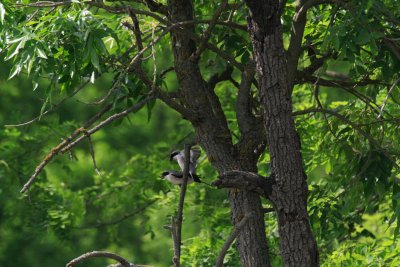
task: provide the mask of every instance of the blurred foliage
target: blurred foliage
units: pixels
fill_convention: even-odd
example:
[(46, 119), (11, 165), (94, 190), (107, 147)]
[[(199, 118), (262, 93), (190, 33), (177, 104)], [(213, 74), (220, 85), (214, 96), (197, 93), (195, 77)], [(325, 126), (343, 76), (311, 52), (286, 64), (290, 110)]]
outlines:
[[(121, 111), (145, 97), (149, 89), (125, 68), (136, 52), (131, 31), (122, 25), (131, 20), (126, 14), (110, 14), (99, 8), (87, 6), (76, 1), (53, 9), (16, 6), (36, 2), (25, 0), (0, 2), (0, 83), (0, 211), (0, 266), (62, 266), (72, 258), (91, 250), (113, 250), (135, 263), (162, 266), (171, 266), (172, 244), (169, 232), (162, 229), (176, 212), (179, 189), (158, 178), (162, 170), (178, 168), (168, 158), (170, 151), (180, 148), (192, 131), (188, 122), (159, 102), (148, 105), (142, 110), (97, 132), (92, 138), (99, 173), (95, 173), (87, 140), (66, 154), (55, 157), (28, 192), (22, 195), (18, 192), (39, 163), (51, 149), (105, 105), (113, 105), (108, 115)], [(400, 245), (397, 239), (400, 223), (399, 127), (400, 101), (399, 87), (395, 86), (389, 99), (385, 100), (389, 89), (399, 77), (400, 61), (388, 43), (398, 46), (400, 5), (394, 0), (348, 1), (346, 9), (322, 4), (310, 10), (304, 37), (305, 50), (298, 66), (302, 71), (312, 64), (313, 57), (319, 58), (328, 53), (335, 55), (316, 71), (320, 79), (333, 80), (329, 73), (340, 74), (347, 81), (356, 83), (353, 87), (326, 87), (309, 84), (296, 85), (293, 94), (294, 110), (303, 110), (320, 105), (346, 118), (319, 113), (296, 116), (296, 125), (301, 138), (304, 165), (309, 178), (309, 210), (312, 226), (318, 242), (323, 266), (399, 266)], [(184, 215), (183, 240), (183, 266), (213, 266), (221, 246), (231, 230), (229, 207), (225, 192), (200, 185), (189, 185)], [(251, 54), (251, 44), (246, 31), (216, 26), (209, 41), (241, 62), (246, 63)], [(154, 81), (166, 91), (176, 91), (178, 86), (173, 71), (161, 76), (162, 71), (172, 66), (172, 53), (167, 35), (154, 45), (157, 70)], [(235, 142), (239, 135), (235, 112), (236, 88), (224, 81), (216, 87)], [(271, 212), (265, 216), (272, 266), (281, 266), (276, 217)], [(226, 61), (207, 50), (200, 60), (203, 75), (206, 79), (226, 68)], [(139, 16), (146, 43), (163, 30), (153, 18)], [(195, 1), (197, 19), (208, 19), (219, 4), (214, 1)], [(283, 17), (284, 41), (288, 46), (290, 27), (296, 3), (289, 0)], [(217, 177), (204, 155), (200, 159), (199, 173), (208, 183)], [(143, 67), (150, 77), (155, 74), (151, 49), (144, 53)], [(226, 266), (239, 266), (238, 253), (231, 247), (225, 259)], [(245, 25), (247, 10), (242, 7), (234, 12), (233, 21)], [(260, 174), (270, 174), (267, 151), (259, 160)], [(37, 116), (39, 121), (20, 127), (4, 126), (27, 121)], [(81, 266), (104, 266), (104, 260), (93, 260)], [(381, 84), (358, 86), (367, 79), (380, 80)], [(378, 118), (381, 105), (387, 101), (382, 118)], [(196, 32), (206, 30), (206, 24), (197, 24)], [(240, 82), (240, 73), (235, 69), (233, 79)], [(223, 12), (221, 20), (228, 19), (232, 14)], [(109, 6), (119, 6), (112, 1), (105, 1)], [(257, 97), (256, 89), (251, 89), (256, 103)], [(132, 7), (144, 8), (140, 4), (132, 3)]]

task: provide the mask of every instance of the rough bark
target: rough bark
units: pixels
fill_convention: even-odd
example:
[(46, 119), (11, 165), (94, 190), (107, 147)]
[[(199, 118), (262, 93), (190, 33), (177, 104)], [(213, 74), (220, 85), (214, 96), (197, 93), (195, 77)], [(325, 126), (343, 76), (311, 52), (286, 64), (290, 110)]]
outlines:
[[(239, 170), (256, 172), (256, 156), (242, 162), (237, 148), (233, 145), (225, 116), (219, 101), (212, 88), (203, 79), (199, 68), (198, 59), (190, 56), (196, 51), (196, 45), (192, 39), (188, 38), (186, 32), (194, 32), (193, 25), (187, 25), (182, 28), (171, 31), (171, 35), (174, 58), (175, 69), (182, 97), (181, 102), (193, 113), (190, 120), (195, 129), (198, 141), (205, 150), (211, 163), (220, 174), (230, 170)], [(232, 212), (232, 221), (235, 226), (243, 217), (250, 212), (254, 214), (248, 221), (237, 238), (237, 246), (243, 266), (269, 266), (263, 212), (260, 198), (256, 193), (231, 189), (229, 195)], [(187, 21), (193, 20), (193, 2), (189, 0), (168, 0), (169, 16), (172, 22)]]
[(307, 191), (306, 175), (303, 169), (299, 138), (291, 115), (292, 111), (290, 79), (287, 72), (287, 65), (282, 38), (279, 1), (275, 0), (262, 1), (258, 0), (245, 0), (250, 12), (248, 25), (252, 40), (255, 62), (259, 85), (259, 92), (264, 112), (264, 119), (267, 135), (267, 142), (269, 147), (272, 170), (275, 176), (276, 183), (273, 187), (273, 191), (270, 198), (277, 213), (279, 228), (281, 252), (285, 266), (305, 266), (310, 267), (319, 265), (318, 252), (315, 240), (312, 233), (307, 212)]

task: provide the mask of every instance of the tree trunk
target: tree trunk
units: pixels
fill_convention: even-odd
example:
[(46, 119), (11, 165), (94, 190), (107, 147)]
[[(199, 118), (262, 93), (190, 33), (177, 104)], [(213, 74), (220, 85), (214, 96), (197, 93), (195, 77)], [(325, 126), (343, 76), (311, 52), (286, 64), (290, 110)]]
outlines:
[[(205, 150), (211, 163), (217, 170), (221, 174), (229, 170), (243, 170), (256, 172), (257, 158), (251, 157), (244, 161), (239, 160), (237, 148), (233, 145), (226, 119), (217, 96), (203, 79), (200, 72), (198, 60), (190, 57), (196, 50), (196, 45), (188, 36), (187, 32), (194, 32), (194, 25), (187, 25), (181, 28), (171, 31), (172, 44), (174, 55), (175, 70), (179, 83), (182, 103), (192, 114), (190, 120), (194, 127), (198, 141)], [(260, 197), (254, 193), (236, 190), (230, 190), (229, 196), (232, 210), (232, 221), (235, 226), (247, 213), (252, 212), (252, 216), (237, 238), (237, 246), (243, 266), (265, 267), (269, 265), (264, 219)], [(193, 21), (193, 3), (189, 0), (168, 0), (169, 17), (173, 23), (181, 21)]]
[(305, 266), (310, 267), (319, 265), (319, 260), (317, 246), (311, 230), (307, 208), (307, 196), (308, 192), (305, 172), (302, 165), (302, 159), (300, 149), (300, 141), (291, 115), (292, 107), (290, 91), (291, 87), (287, 74), (287, 68), (281, 30), (279, 0), (262, 1), (258, 0), (245, 0), (250, 12), (248, 23), (252, 40), (259, 85), (259, 92), (264, 112), (264, 117), (267, 134), (267, 142), (269, 146), (272, 170), (275, 175), (276, 184), (270, 198), (277, 213), (278, 219), (281, 252), (283, 260), (285, 266)]

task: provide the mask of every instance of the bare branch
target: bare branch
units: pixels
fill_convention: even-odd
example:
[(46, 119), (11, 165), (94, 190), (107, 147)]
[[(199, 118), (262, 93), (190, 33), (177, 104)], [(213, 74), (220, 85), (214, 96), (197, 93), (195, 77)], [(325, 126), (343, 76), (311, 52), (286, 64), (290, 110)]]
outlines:
[(180, 196), (179, 201), (176, 219), (174, 219), (176, 225), (172, 224), (172, 229), (176, 234), (176, 238), (174, 241), (174, 253), (173, 262), (176, 267), (180, 267), (181, 247), (182, 224), (183, 219), (183, 215), (184, 201), (187, 187), (187, 183), (189, 174), (190, 154), (191, 144), (185, 144), (184, 148), (184, 152), (185, 160), (183, 172), (183, 183), (181, 186)]
[(84, 254), (72, 260), (68, 263), (67, 263), (66, 267), (71, 267), (82, 262), (83, 261), (92, 258), (108, 258), (113, 259), (119, 262), (122, 266), (127, 267), (131, 267), (132, 265), (124, 258), (116, 254), (110, 252), (100, 251), (93, 251)]
[[(114, 121), (122, 118), (130, 114), (131, 113), (136, 112), (139, 110), (146, 104), (150, 101), (155, 99), (155, 95), (153, 94), (149, 94), (148, 96), (129, 108), (119, 113), (114, 114), (109, 117), (101, 122), (97, 125), (89, 130), (88, 129), (86, 134), (91, 135), (104, 127), (110, 123)], [(69, 143), (65, 148), (63, 148), (61, 152), (64, 153), (72, 148), (82, 141), (87, 136), (81, 136), (74, 141)]]
[(250, 217), (253, 216), (254, 212), (249, 212), (251, 213), (246, 214), (241, 220), (234, 228), (222, 247), (216, 261), (215, 267), (222, 267), (225, 256), (228, 250), (247, 222)]

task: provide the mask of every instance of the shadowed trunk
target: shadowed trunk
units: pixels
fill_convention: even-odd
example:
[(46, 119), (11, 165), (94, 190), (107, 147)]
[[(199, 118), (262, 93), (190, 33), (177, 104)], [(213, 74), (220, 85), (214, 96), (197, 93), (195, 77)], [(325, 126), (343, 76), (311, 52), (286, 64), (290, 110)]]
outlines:
[[(183, 104), (192, 114), (190, 119), (195, 129), (198, 141), (205, 150), (211, 163), (221, 174), (229, 170), (244, 170), (256, 172), (257, 157), (250, 157), (245, 160), (239, 160), (239, 154), (232, 142), (226, 119), (217, 96), (203, 79), (199, 67), (198, 59), (190, 58), (196, 50), (196, 45), (188, 36), (187, 32), (194, 32), (194, 25), (188, 25), (183, 28), (173, 30), (171, 34), (175, 65), (175, 69), (179, 83)], [(264, 219), (260, 197), (254, 193), (231, 189), (229, 195), (232, 212), (232, 221), (234, 225), (240, 222), (244, 215), (251, 212), (254, 214), (240, 233), (237, 239), (237, 246), (243, 266), (265, 267), (269, 266), (266, 240)], [(192, 1), (186, 0), (170, 0), (168, 4), (169, 8), (169, 15), (172, 22), (187, 21), (193, 20), (193, 8)]]
[(305, 172), (302, 165), (302, 159), (300, 149), (300, 142), (292, 116), (291, 90), (290, 80), (287, 73), (287, 68), (282, 38), (279, 4), (278, 0), (258, 1), (245, 0), (250, 11), (249, 28), (252, 40), (258, 78), (261, 102), (264, 109), (264, 117), (271, 160), (272, 171), (275, 175), (276, 184), (270, 197), (278, 216), (281, 252), (285, 266), (305, 266), (310, 267), (319, 265), (318, 250), (311, 230), (307, 208), (307, 196), (308, 192)]

